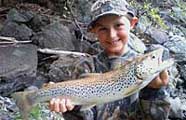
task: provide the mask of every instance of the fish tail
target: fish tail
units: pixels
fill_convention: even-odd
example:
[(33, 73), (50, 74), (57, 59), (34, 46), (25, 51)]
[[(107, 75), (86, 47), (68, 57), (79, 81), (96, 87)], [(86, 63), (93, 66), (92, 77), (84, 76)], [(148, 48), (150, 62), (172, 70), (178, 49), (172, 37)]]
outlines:
[(31, 112), (32, 108), (34, 105), (34, 99), (30, 99), (32, 98), (28, 96), (31, 96), (35, 94), (35, 91), (27, 91), (25, 92), (17, 92), (13, 94), (12, 93), (12, 98), (16, 101), (16, 105), (18, 106), (20, 113), (24, 120), (28, 120), (30, 112)]

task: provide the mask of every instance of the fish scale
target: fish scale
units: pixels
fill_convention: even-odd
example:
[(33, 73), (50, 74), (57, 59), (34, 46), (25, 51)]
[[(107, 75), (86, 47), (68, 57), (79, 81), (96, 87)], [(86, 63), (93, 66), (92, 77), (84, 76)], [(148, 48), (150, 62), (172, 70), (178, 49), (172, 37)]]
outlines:
[(74, 105), (80, 105), (82, 106), (81, 110), (85, 110), (90, 108), (96, 105), (102, 104), (121, 99), (133, 94), (137, 92), (146, 86), (150, 82), (163, 70), (169, 67), (174, 63), (173, 59), (168, 59), (164, 61), (160, 62), (161, 57), (162, 59), (163, 49), (161, 48), (145, 54), (144, 55), (140, 55), (123, 64), (122, 66), (117, 69), (105, 73), (99, 74), (89, 74), (87, 77), (75, 80), (71, 80), (59, 83), (49, 84), (40, 89), (36, 91), (27, 91), (14, 93), (12, 96), (16, 101), (17, 106), (18, 106), (22, 116), (25, 120), (28, 119), (29, 113), (31, 111), (32, 107), (41, 102), (46, 102), (55, 97), (60, 97), (72, 99), (71, 100)]

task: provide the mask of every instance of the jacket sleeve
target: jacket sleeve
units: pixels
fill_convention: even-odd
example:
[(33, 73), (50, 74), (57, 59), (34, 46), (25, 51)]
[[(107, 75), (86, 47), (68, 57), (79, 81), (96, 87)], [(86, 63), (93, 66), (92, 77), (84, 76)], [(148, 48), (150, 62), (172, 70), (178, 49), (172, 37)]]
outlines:
[(158, 89), (150, 88), (145, 87), (145, 88), (140, 91), (139, 97), (140, 99), (149, 100), (163, 99), (167, 97), (168, 95), (169, 97), (168, 90), (166, 87), (162, 87)]

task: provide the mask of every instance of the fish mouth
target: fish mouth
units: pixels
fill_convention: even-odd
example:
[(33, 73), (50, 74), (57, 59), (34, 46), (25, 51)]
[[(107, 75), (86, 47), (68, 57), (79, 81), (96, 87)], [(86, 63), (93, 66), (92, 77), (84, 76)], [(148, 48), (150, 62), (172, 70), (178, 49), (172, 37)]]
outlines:
[(139, 87), (140, 85), (139, 89), (142, 89), (146, 86), (157, 76), (159, 76), (157, 75), (161, 72), (157, 72), (159, 73), (156, 73), (149, 77), (144, 80), (139, 80), (138, 85)]
[(168, 59), (163, 61), (159, 64), (158, 69), (157, 68), (154, 72), (153, 71), (151, 76), (150, 74), (150, 77), (145, 78), (147, 79), (142, 80), (138, 79), (138, 85), (140, 86), (139, 89), (142, 89), (143, 88), (151, 82), (154, 78), (160, 74), (160, 72), (161, 72), (166, 69), (170, 67), (174, 64), (174, 59), (172, 58)]
[(151, 76), (145, 79), (146, 80), (138, 79), (138, 80), (137, 84), (134, 85), (130, 91), (129, 90), (127, 94), (128, 96), (133, 94), (138, 91), (142, 89), (150, 83), (159, 73), (156, 73)]
[(157, 72), (160, 72), (170, 67), (174, 64), (174, 59), (172, 58), (168, 58), (170, 59), (164, 60), (160, 63), (158, 67)]
[(159, 63), (157, 67), (157, 69), (152, 70), (150, 74), (152, 75), (157, 74), (157, 75), (164, 70), (170, 68), (174, 63), (174, 59), (172, 58), (168, 58), (170, 59), (167, 59), (163, 61), (159, 62), (158, 60)]

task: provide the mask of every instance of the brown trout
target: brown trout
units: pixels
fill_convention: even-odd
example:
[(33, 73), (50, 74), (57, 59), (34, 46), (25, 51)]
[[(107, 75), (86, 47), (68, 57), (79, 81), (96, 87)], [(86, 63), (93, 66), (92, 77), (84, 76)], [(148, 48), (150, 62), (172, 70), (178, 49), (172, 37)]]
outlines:
[(12, 96), (16, 101), (17, 106), (18, 106), (22, 116), (24, 119), (28, 119), (29, 112), (31, 111), (32, 107), (38, 103), (42, 102), (46, 102), (50, 100), (55, 97), (62, 97), (71, 99), (72, 103), (75, 105), (82, 105), (83, 110), (93, 107), (93, 106), (113, 101), (121, 99), (126, 97), (137, 92), (146, 86), (150, 82), (163, 70), (169, 67), (174, 63), (173, 59), (168, 59), (164, 61), (160, 60), (162, 59), (163, 49), (161, 48), (150, 52), (136, 57), (125, 63), (119, 68), (106, 73), (89, 75), (89, 76), (84, 78), (62, 82), (54, 84), (50, 84), (40, 89), (35, 91), (31, 91), (19, 92), (13, 94)]

